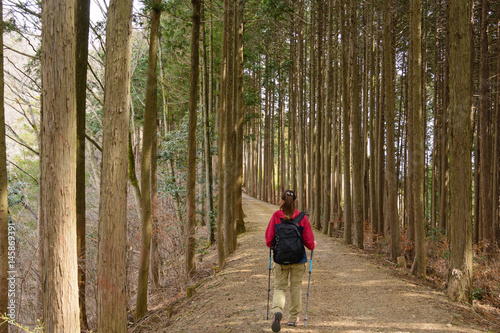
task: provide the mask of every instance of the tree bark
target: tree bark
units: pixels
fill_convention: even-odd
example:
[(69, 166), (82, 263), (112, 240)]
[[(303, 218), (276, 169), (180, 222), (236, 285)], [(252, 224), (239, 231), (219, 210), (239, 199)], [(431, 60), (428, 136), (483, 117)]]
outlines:
[(74, 23), (75, 7), (74, 1), (59, 1), (47, 0), (42, 3), (42, 55), (41, 59), (43, 116), (41, 126), (41, 140), (42, 152), (40, 161), (41, 167), (41, 198), (40, 202), (44, 244), (43, 253), (43, 289), (44, 329), (49, 332), (80, 332), (78, 290), (78, 274), (76, 220), (76, 163), (77, 143), (76, 138), (75, 31)]
[(400, 254), (400, 229), (397, 210), (397, 174), (395, 166), (395, 129), (394, 125), (395, 119), (395, 98), (394, 63), (392, 34), (393, 28), (392, 0), (383, 0), (384, 10), (384, 24), (383, 47), (384, 93), (384, 110), (386, 115), (387, 135), (386, 181), (387, 205), (385, 216), (386, 226), (390, 227), (391, 233), (391, 259), (395, 262)]
[(471, 209), (471, 182), (472, 178), (471, 157), (470, 91), (470, 74), (469, 58), (470, 54), (468, 0), (463, 0), (450, 2), (450, 100), (451, 118), (450, 190), (450, 225), (450, 263), (448, 277), (448, 285), (447, 294), (453, 300), (471, 303), (472, 299), (472, 232)]
[(376, 79), (375, 72), (376, 68), (375, 63), (376, 54), (375, 33), (375, 24), (374, 13), (375, 9), (374, 0), (370, 4), (370, 17), (369, 21), (370, 29), (370, 50), (369, 54), (370, 60), (370, 118), (370, 162), (369, 160), (370, 178), (369, 188), (370, 194), (370, 219), (372, 230), (374, 235), (378, 233), (378, 221), (377, 223), (378, 215), (378, 198), (376, 194), (376, 160), (375, 151), (377, 143), (375, 132), (376, 122), (376, 116), (377, 114), (375, 106), (376, 88)]
[(75, 62), (75, 66), (77, 121), (77, 150), (76, 173), (76, 206), (78, 273), (79, 295), (80, 320), (81, 330), (88, 331), (88, 325), (86, 307), (86, 201), (85, 178), (85, 141), (86, 119), (86, 98), (87, 78), (88, 44), (89, 26), (90, 4), (90, 0), (76, 1), (75, 14), (76, 53)]
[(322, 226), (321, 219), (321, 207), (322, 205), (321, 196), (323, 192), (322, 180), (322, 170), (321, 166), (323, 160), (322, 155), (322, 140), (323, 136), (322, 131), (323, 121), (324, 105), (323, 100), (324, 84), (323, 80), (324, 76), (323, 55), (323, 18), (324, 10), (322, 2), (318, 2), (317, 19), (317, 71), (317, 82), (318, 82), (316, 90), (317, 97), (316, 124), (314, 138), (314, 142), (315, 146), (314, 150), (315, 156), (315, 162), (314, 166), (315, 170), (314, 175), (314, 179), (315, 183), (313, 192), (314, 196), (313, 211), (314, 209), (314, 225), (316, 229), (321, 230)]
[[(237, 4), (237, 10), (235, 14), (238, 24), (236, 25), (237, 33), (236, 57), (235, 61), (236, 65), (235, 76), (237, 101), (238, 101), (236, 110), (237, 122), (236, 139), (237, 145), (236, 166), (236, 187), (235, 191), (236, 199), (236, 212), (237, 234), (245, 233), (244, 215), (242, 206), (243, 162), (243, 123), (244, 117), (243, 88), (244, 65), (243, 59), (244, 20), (244, 0), (239, 0)], [(236, 248), (236, 234), (234, 240), (234, 245)]]
[(139, 266), (136, 313), (136, 319), (142, 318), (147, 312), (147, 307), (150, 259), (152, 227), (151, 198), (151, 165), (156, 157), (152, 155), (154, 136), (156, 136), (157, 108), (157, 65), (158, 43), (158, 33), (161, 13), (160, 4), (158, 0), (153, 3), (149, 47), (148, 76), (147, 75), (146, 97), (144, 117), (143, 144), (141, 159), (141, 210), (142, 214), (141, 243), (141, 253)]
[(357, 31), (356, 26), (357, 22), (356, 18), (357, 12), (356, 3), (354, 0), (350, 0), (351, 21), (350, 24), (351, 29), (350, 44), (350, 49), (351, 57), (350, 61), (351, 83), (351, 100), (352, 104), (351, 113), (352, 143), (352, 159), (353, 181), (353, 197), (352, 201), (353, 209), (353, 219), (355, 228), (356, 244), (360, 249), (364, 249), (363, 218), (363, 177), (362, 172), (363, 160), (361, 123), (361, 112), (359, 94), (359, 84), (358, 79), (359, 77), (357, 59)]
[[(494, 129), (494, 133), (491, 138), (494, 138), (493, 149), (494, 153), (493, 164), (493, 192), (492, 196), (493, 204), (493, 218), (495, 229), (497, 247), (500, 246), (500, 196), (500, 88), (500, 75), (497, 75), (497, 92), (496, 96), (495, 119), (493, 123)], [(499, 50), (497, 53), (497, 73), (500, 73), (500, 21), (497, 24), (497, 50)]]
[(225, 190), (226, 174), (225, 170), (228, 166), (226, 164), (227, 147), (226, 136), (226, 125), (228, 114), (227, 109), (226, 86), (228, 83), (227, 77), (228, 69), (228, 46), (229, 30), (226, 28), (228, 23), (228, 16), (226, 12), (227, 0), (224, 0), (224, 22), (221, 67), (220, 103), (218, 114), (218, 125), (219, 129), (218, 144), (218, 160), (217, 171), (219, 180), (218, 191), (218, 206), (217, 227), (218, 261), (220, 269), (224, 268), (225, 261), (225, 257), (229, 255), (225, 247), (225, 235), (224, 231), (225, 223), (226, 197)]
[(481, 0), (481, 22), (480, 45), (479, 92), (479, 110), (478, 110), (480, 126), (479, 136), (480, 152), (480, 173), (479, 177), (480, 183), (479, 195), (480, 211), (480, 224), (482, 228), (482, 239), (485, 245), (484, 252), (491, 258), (494, 253), (494, 246), (495, 240), (492, 211), (491, 161), (492, 157), (491, 150), (491, 114), (489, 80), (488, 45), (488, 32), (489, 0)]
[(318, 0), (311, 3), (310, 15), (309, 40), (310, 46), (309, 50), (310, 68), (309, 78), (310, 82), (309, 87), (309, 112), (308, 116), (309, 120), (308, 124), (308, 139), (306, 139), (308, 144), (308, 151), (307, 155), (308, 161), (306, 165), (307, 171), (307, 182), (308, 186), (306, 187), (307, 193), (307, 209), (312, 211), (311, 224), (313, 227), (315, 222), (314, 220), (315, 214), (314, 199), (315, 195), (314, 188), (315, 182), (314, 175), (315, 159), (316, 155), (314, 149), (315, 138), (316, 108), (316, 82), (317, 84), (316, 75), (317, 71), (316, 62), (317, 58), (316, 53), (316, 29), (317, 21), (316, 8), (318, 4)]
[(328, 235), (331, 224), (331, 206), (332, 188), (331, 184), (332, 174), (332, 117), (334, 105), (334, 75), (333, 60), (334, 48), (333, 46), (334, 4), (332, 0), (328, 1), (328, 42), (327, 51), (328, 55), (327, 62), (327, 96), (325, 128), (325, 145), (324, 147), (326, 152), (324, 174), (324, 200), (323, 204), (324, 210), (324, 218), (323, 233)]
[(158, 127), (159, 119), (157, 118), (155, 123), (154, 130), (155, 135), (153, 137), (151, 156), (151, 213), (152, 223), (151, 256), (151, 272), (154, 288), (160, 288), (160, 275), (159, 241), (160, 241), (159, 234), (158, 206), (157, 171), (158, 137)]
[[(129, 126), (131, 42), (132, 0), (122, 1), (112, 0), (109, 6), (107, 24), (106, 42), (107, 48), (105, 72), (105, 92), (106, 98), (103, 111), (103, 156), (101, 176), (99, 218), (98, 260), (97, 277), (97, 320), (98, 332), (127, 332), (126, 264), (127, 212), (128, 134)], [(71, 329), (66, 331), (77, 332)]]
[[(380, 236), (384, 237), (385, 233), (384, 220), (384, 210), (385, 204), (384, 191), (385, 187), (384, 182), (384, 164), (385, 166), (384, 149), (385, 134), (384, 125), (384, 116), (383, 101), (384, 97), (381, 87), (385, 86), (384, 78), (382, 74), (382, 84), (377, 84), (377, 125), (376, 134), (377, 142), (376, 157), (377, 179), (377, 197), (378, 205), (377, 209), (378, 215), (377, 221), (378, 225), (377, 229)], [(381, 52), (378, 48), (377, 57), (377, 73), (376, 77), (381, 77)]]
[(185, 266), (187, 277), (193, 277), (196, 271), (195, 262), (195, 245), (196, 208), (195, 204), (196, 180), (196, 141), (197, 119), (199, 60), (200, 19), (200, 12), (201, 2), (198, 0), (192, 0), (193, 9), (192, 22), (191, 47), (191, 59), (189, 105), (188, 144), (188, 159), (187, 182), (187, 215), (185, 227), (186, 242), (185, 259)]
[(298, 74), (297, 72), (298, 80), (298, 136), (299, 140), (298, 147), (298, 182), (297, 195), (298, 203), (297, 207), (301, 212), (306, 208), (305, 185), (306, 179), (305, 174), (306, 170), (305, 159), (305, 139), (304, 130), (305, 126), (304, 115), (304, 77), (302, 74), (304, 70), (304, 51), (303, 28), (303, 24), (302, 20), (304, 17), (304, 0), (298, 0), (299, 11), (298, 43)]
[(226, 256), (234, 252), (235, 223), (234, 194), (234, 172), (235, 160), (234, 156), (235, 152), (234, 142), (235, 138), (234, 123), (233, 118), (235, 110), (234, 97), (234, 5), (234, 0), (225, 0), (224, 7), (224, 16), (227, 16), (227, 20), (225, 20), (224, 29), (228, 37), (224, 43), (227, 43), (227, 54), (226, 63), (227, 61), (226, 83), (225, 87), (226, 91), (226, 114), (227, 116), (225, 126), (226, 127), (224, 139), (226, 143), (226, 148), (224, 176), (224, 216), (225, 232), (224, 243)]
[(413, 159), (414, 181), (412, 188), (414, 206), (413, 204), (415, 227), (415, 256), (411, 272), (415, 275), (425, 279), (426, 273), (426, 241), (425, 228), (424, 193), (425, 147), (424, 124), (425, 118), (423, 110), (421, 84), (422, 79), (421, 64), (421, 7), (420, 0), (412, 0), (410, 13), (411, 41), (412, 45), (411, 68), (411, 91), (413, 130)]
[(205, 4), (203, 4), (201, 8), (201, 13), (202, 17), (200, 22), (201, 26), (202, 40), (202, 59), (203, 63), (204, 87), (205, 91), (203, 105), (204, 116), (203, 120), (204, 144), (206, 163), (205, 176), (206, 184), (206, 190), (208, 214), (208, 219), (209, 223), (208, 228), (209, 238), (208, 236), (209, 246), (215, 242), (215, 218), (214, 214), (213, 189), (212, 164), (211, 146), (210, 127), (209, 119), (210, 118), (212, 102), (211, 97), (211, 85), (208, 68), (209, 67), (206, 46), (206, 36), (204, 20), (204, 10)]
[(343, 100), (343, 144), (344, 152), (343, 156), (344, 176), (344, 241), (348, 244), (352, 244), (352, 214), (350, 164), (351, 155), (350, 152), (350, 103), (351, 105), (349, 86), (349, 65), (345, 66), (348, 62), (348, 55), (349, 35), (346, 28), (347, 22), (344, 14), (346, 5), (345, 0), (342, 0), (341, 9), (341, 23), (342, 59), (341, 63), (344, 64), (342, 71), (342, 86)]

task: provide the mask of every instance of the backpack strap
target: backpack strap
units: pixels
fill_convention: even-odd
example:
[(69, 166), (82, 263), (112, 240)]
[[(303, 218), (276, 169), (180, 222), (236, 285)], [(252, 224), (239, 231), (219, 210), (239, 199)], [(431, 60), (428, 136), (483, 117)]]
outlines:
[(301, 221), (305, 216), (305, 214), (304, 212), (300, 212), (298, 216), (288, 221), (283, 218), (281, 218), (281, 220), (282, 224), (285, 220), (287, 223), (291, 223), (296, 225), (297, 227)]
[(298, 216), (291, 220), (292, 222), (293, 220), (293, 223), (298, 225), (305, 216), (305, 213), (304, 212), (300, 212)]

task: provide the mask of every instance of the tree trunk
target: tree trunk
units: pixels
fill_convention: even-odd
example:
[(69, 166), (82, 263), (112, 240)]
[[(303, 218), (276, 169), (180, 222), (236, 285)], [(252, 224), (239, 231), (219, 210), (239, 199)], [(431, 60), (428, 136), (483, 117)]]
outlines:
[(191, 47), (190, 91), (189, 94), (189, 113), (188, 136), (188, 153), (187, 188), (186, 203), (187, 209), (185, 229), (186, 242), (185, 257), (185, 268), (188, 278), (193, 277), (196, 271), (194, 254), (196, 243), (195, 235), (196, 217), (195, 195), (196, 189), (196, 141), (197, 119), (199, 60), (200, 19), (200, 12), (201, 2), (198, 0), (192, 0), (193, 9), (192, 22)]
[(157, 164), (158, 142), (158, 119), (156, 119), (153, 138), (151, 156), (151, 209), (152, 227), (151, 260), (151, 273), (154, 287), (159, 289), (160, 285), (159, 276), (160, 272), (159, 261), (159, 253), (158, 248), (160, 239), (159, 238), (158, 204), (157, 175)]
[(218, 257), (219, 267), (221, 270), (224, 266), (225, 262), (225, 257), (229, 255), (225, 248), (224, 227), (225, 223), (226, 197), (225, 190), (226, 174), (225, 170), (228, 166), (226, 164), (227, 147), (226, 134), (226, 125), (228, 114), (227, 109), (226, 86), (228, 83), (227, 79), (228, 67), (227, 65), (228, 61), (229, 30), (227, 28), (228, 20), (228, 16), (226, 12), (227, 0), (224, 1), (224, 22), (221, 67), (220, 103), (218, 114), (218, 125), (219, 129), (218, 144), (218, 160), (217, 171), (219, 180), (218, 191), (218, 205), (217, 228)]
[(392, 34), (393, 28), (393, 17), (391, 0), (384, 0), (384, 21), (383, 54), (384, 86), (384, 110), (386, 115), (387, 133), (386, 185), (387, 201), (385, 216), (386, 226), (390, 227), (391, 233), (391, 259), (395, 262), (400, 254), (400, 229), (397, 210), (397, 175), (395, 165), (395, 129), (394, 125), (395, 117), (395, 94), (394, 71), (394, 63)]
[[(384, 222), (384, 202), (386, 201), (384, 197), (384, 167), (385, 163), (384, 154), (384, 141), (385, 137), (384, 122), (384, 111), (382, 102), (384, 98), (382, 95), (383, 93), (381, 87), (385, 86), (384, 78), (382, 75), (382, 84), (377, 85), (377, 126), (376, 132), (377, 144), (376, 154), (377, 182), (377, 197), (378, 205), (377, 209), (378, 213), (378, 225), (377, 229), (380, 236), (384, 237), (385, 233)], [(377, 73), (376, 77), (380, 77), (381, 67), (381, 51), (377, 49)]]
[(314, 225), (316, 229), (321, 230), (322, 225), (321, 220), (321, 207), (322, 205), (321, 196), (323, 192), (322, 183), (322, 170), (321, 166), (323, 161), (322, 154), (323, 150), (321, 144), (323, 136), (322, 132), (324, 107), (323, 98), (324, 86), (323, 77), (324, 79), (323, 52), (323, 18), (324, 10), (322, 2), (318, 2), (317, 19), (317, 59), (317, 82), (318, 82), (316, 90), (317, 98), (317, 107), (316, 116), (317, 118), (315, 130), (316, 131), (314, 145), (315, 160), (314, 169), (315, 167), (314, 178), (315, 182), (314, 189), (314, 200), (313, 207), (315, 215), (314, 218)]
[(211, 86), (207, 62), (208, 62), (206, 47), (206, 36), (204, 20), (204, 12), (205, 4), (203, 4), (201, 8), (201, 18), (202, 48), (203, 73), (204, 79), (204, 89), (205, 89), (203, 105), (204, 116), (203, 120), (204, 128), (203, 126), (204, 138), (204, 146), (206, 162), (205, 175), (205, 180), (208, 211), (208, 233), (209, 233), (207, 246), (215, 243), (215, 223), (213, 195), (212, 159), (211, 150), (210, 124), (209, 122), (211, 111), (212, 101), (210, 97)]
[(86, 225), (85, 172), (85, 141), (86, 119), (86, 99), (87, 77), (88, 40), (89, 30), (90, 0), (84, 0), (82, 1), (76, 1), (75, 14), (76, 53), (75, 62), (75, 66), (77, 121), (77, 140), (76, 185), (77, 250), (78, 260), (79, 307), (80, 309), (80, 325), (82, 330), (88, 330), (88, 325), (86, 309)]
[(480, 46), (479, 92), (479, 107), (478, 111), (480, 126), (479, 136), (480, 150), (480, 188), (478, 192), (480, 205), (480, 215), (482, 231), (482, 239), (485, 244), (484, 251), (491, 258), (494, 253), (494, 249), (493, 245), (495, 241), (492, 215), (491, 166), (491, 161), (492, 157), (491, 150), (491, 114), (489, 80), (488, 45), (488, 20), (489, 0), (481, 0), (481, 23)]
[(308, 118), (309, 118), (308, 127), (308, 152), (307, 154), (308, 162), (306, 166), (308, 170), (307, 175), (308, 175), (307, 184), (307, 209), (312, 211), (311, 225), (314, 225), (315, 210), (314, 203), (314, 188), (315, 184), (314, 179), (314, 173), (315, 159), (316, 155), (314, 151), (314, 143), (315, 141), (314, 132), (316, 120), (316, 82), (317, 84), (316, 75), (317, 71), (316, 62), (317, 59), (316, 54), (317, 50), (316, 49), (317, 44), (315, 44), (317, 19), (316, 18), (316, 7), (318, 3), (316, 0), (315, 2), (311, 2), (310, 19), (309, 37), (310, 49), (310, 70), (309, 77), (310, 83), (309, 98), (310, 102)]
[(131, 133), (129, 131), (128, 142), (128, 179), (133, 191), (134, 197), (136, 204), (138, 219), (141, 215), (141, 193), (139, 183), (136, 174), (134, 153), (132, 143)]
[(235, 162), (234, 158), (235, 150), (233, 136), (234, 136), (233, 115), (235, 110), (234, 99), (234, 43), (234, 0), (225, 0), (224, 7), (224, 15), (227, 19), (224, 25), (225, 35), (227, 29), (227, 40), (223, 43), (227, 43), (227, 61), (226, 83), (225, 87), (226, 91), (226, 114), (227, 116), (225, 125), (226, 127), (224, 139), (226, 143), (226, 157), (224, 173), (224, 212), (225, 234), (224, 242), (226, 255), (230, 255), (234, 250), (234, 225), (235, 221), (234, 206), (234, 168)]
[(411, 90), (413, 133), (413, 164), (414, 176), (412, 189), (413, 195), (415, 223), (415, 256), (412, 268), (412, 274), (425, 279), (426, 273), (426, 241), (425, 228), (424, 193), (425, 147), (424, 124), (425, 118), (422, 105), (421, 76), (421, 8), (420, 0), (412, 0), (410, 14), (410, 19), (412, 51), (410, 68), (411, 72)]
[[(101, 176), (99, 218), (98, 261), (97, 276), (97, 322), (98, 332), (127, 332), (126, 266), (127, 212), (127, 178), (128, 156), (127, 151), (129, 124), (130, 94), (130, 81), (132, 0), (120, 1), (112, 0), (109, 6), (107, 22), (106, 44), (107, 48), (105, 72), (105, 92), (106, 98), (103, 110), (103, 156)], [(74, 332), (76, 330), (63, 330)]]
[[(497, 75), (496, 85), (497, 89), (495, 111), (495, 121), (493, 122), (494, 130), (492, 137), (495, 140), (493, 144), (494, 157), (493, 160), (493, 192), (492, 196), (493, 204), (492, 211), (494, 226), (495, 226), (496, 242), (497, 247), (500, 246), (500, 201), (499, 203), (500, 195), (500, 75)], [(497, 24), (497, 51), (497, 73), (500, 73), (500, 21)]]
[[(297, 39), (294, 37), (297, 32), (295, 20), (295, 16), (291, 15), (290, 20), (290, 26), (291, 24), (289, 39), (290, 37), (290, 59), (294, 62), (292, 66), (290, 66), (289, 73), (289, 93), (290, 97), (289, 120), (289, 151), (291, 155), (290, 166), (286, 173), (290, 176), (290, 184), (291, 188), (296, 194), (298, 193), (297, 180), (297, 151), (296, 147), (298, 142), (297, 137), (297, 92), (298, 86), (297, 81), (299, 64), (297, 57)], [(293, 8), (296, 10), (297, 6)]]
[[(236, 203), (236, 212), (237, 234), (245, 233), (245, 226), (243, 218), (244, 215), (242, 205), (243, 164), (243, 123), (244, 117), (243, 88), (244, 65), (243, 60), (244, 15), (244, 0), (239, 0), (236, 14), (238, 24), (236, 25), (237, 33), (236, 39), (237, 39), (236, 57), (235, 61), (236, 65), (235, 76), (235, 83), (238, 104), (237, 105), (237, 126), (236, 137), (237, 149), (236, 162), (237, 166), (236, 171)], [(236, 234), (234, 238), (235, 243), (234, 245), (236, 248)]]
[(40, 161), (41, 167), (41, 222), (44, 234), (43, 265), (43, 287), (44, 329), (49, 332), (80, 332), (78, 289), (77, 239), (76, 232), (76, 155), (77, 151), (76, 130), (75, 53), (75, 34), (74, 21), (75, 9), (73, 0), (64, 2), (48, 0), (42, 3), (42, 94), (43, 116), (41, 126), (41, 140), (42, 152)]
[(470, 70), (469, 61), (470, 51), (468, 9), (468, 0), (463, 0), (450, 2), (450, 104), (452, 120), (451, 125), (450, 183), (450, 225), (450, 263), (448, 277), (448, 285), (447, 294), (453, 300), (471, 303), (472, 299), (472, 232), (471, 209), (471, 142), (470, 137), (471, 133), (470, 114)]
[(304, 0), (298, 0), (299, 11), (298, 43), (298, 70), (297, 74), (298, 78), (298, 142), (298, 184), (297, 193), (298, 203), (297, 207), (301, 212), (306, 208), (305, 185), (306, 179), (305, 174), (306, 170), (305, 159), (305, 141), (304, 130), (305, 126), (304, 115), (304, 77), (302, 74), (305, 66), (304, 63), (304, 48), (303, 31), (304, 5)]
[(333, 175), (332, 198), (332, 207), (334, 223), (330, 223), (328, 233), (330, 237), (332, 236), (335, 223), (340, 217), (341, 196), (340, 193), (341, 174), (340, 141), (340, 114), (338, 104), (339, 76), (338, 53), (339, 46), (338, 43), (338, 30), (339, 22), (338, 18), (339, 14), (339, 2), (337, 1), (334, 8), (332, 9), (334, 13), (336, 13), (331, 24), (336, 26), (333, 35), (329, 36), (333, 39), (333, 45), (330, 51), (333, 55), (334, 60), (332, 90), (333, 118)]
[(369, 52), (370, 60), (370, 126), (370, 159), (369, 163), (370, 173), (370, 182), (369, 186), (370, 192), (370, 219), (372, 230), (374, 235), (378, 233), (378, 221), (377, 223), (378, 215), (378, 198), (376, 194), (376, 160), (375, 151), (377, 143), (375, 132), (376, 121), (376, 115), (377, 113), (375, 107), (376, 87), (375, 87), (377, 79), (375, 73), (376, 68), (375, 65), (376, 52), (375, 37), (375, 26), (374, 13), (375, 9), (374, 0), (370, 4), (370, 11), (369, 9), (370, 17), (369, 21), (370, 29), (370, 54)]
[(146, 91), (146, 97), (144, 117), (143, 144), (141, 159), (141, 210), (142, 214), (141, 243), (141, 253), (139, 266), (136, 313), (136, 319), (142, 318), (147, 312), (148, 287), (152, 228), (151, 199), (151, 167), (152, 159), (157, 157), (152, 155), (153, 136), (156, 136), (157, 108), (157, 65), (158, 43), (158, 34), (161, 12), (158, 0), (153, 4), (152, 13), (149, 49), (148, 71)]
[(353, 209), (353, 219), (355, 228), (356, 244), (360, 249), (364, 249), (363, 218), (363, 177), (362, 172), (363, 160), (361, 123), (361, 112), (359, 96), (359, 87), (358, 76), (359, 78), (357, 59), (357, 31), (356, 26), (357, 22), (356, 17), (357, 12), (355, 0), (350, 0), (350, 7), (351, 17), (350, 28), (351, 26), (350, 46), (351, 60), (350, 58), (351, 87), (350, 91), (352, 104), (351, 113), (352, 143), (352, 159), (353, 181), (353, 197), (352, 201)]
[(326, 152), (324, 174), (324, 201), (323, 205), (324, 209), (324, 216), (323, 233), (328, 234), (330, 229), (332, 188), (331, 184), (332, 174), (332, 117), (334, 105), (334, 77), (333, 58), (334, 50), (333, 46), (334, 4), (331, 0), (328, 3), (328, 44), (327, 48), (328, 58), (326, 67), (327, 73), (327, 98), (325, 128), (325, 145), (324, 147)]
[(352, 217), (351, 198), (350, 157), (350, 106), (349, 75), (349, 65), (344, 65), (348, 63), (348, 54), (349, 36), (347, 30), (347, 24), (345, 14), (346, 0), (343, 0), (341, 6), (341, 25), (342, 59), (341, 63), (344, 64), (342, 71), (343, 79), (342, 77), (343, 109), (343, 144), (344, 152), (343, 156), (344, 176), (344, 241), (348, 244), (352, 244)]

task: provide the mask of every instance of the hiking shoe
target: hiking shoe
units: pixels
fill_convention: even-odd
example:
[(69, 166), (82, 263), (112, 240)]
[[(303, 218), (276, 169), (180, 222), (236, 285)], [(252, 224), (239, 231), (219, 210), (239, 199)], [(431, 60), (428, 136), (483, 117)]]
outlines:
[(288, 321), (287, 325), (290, 326), (294, 326), (294, 327), (299, 325), (299, 318), (298, 316), (295, 322), (291, 321)]
[(273, 321), (271, 327), (273, 332), (279, 332), (281, 328), (281, 326), (280, 322), (282, 318), (282, 313), (280, 312), (276, 312), (274, 315)]

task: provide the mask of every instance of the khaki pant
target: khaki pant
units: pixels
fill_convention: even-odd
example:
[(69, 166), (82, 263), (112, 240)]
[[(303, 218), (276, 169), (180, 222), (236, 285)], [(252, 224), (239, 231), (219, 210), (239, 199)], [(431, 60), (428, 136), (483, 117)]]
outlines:
[(282, 312), (285, 305), (285, 293), (288, 286), (290, 285), (290, 301), (288, 321), (295, 322), (302, 309), (302, 282), (306, 266), (305, 263), (301, 263), (288, 265), (282, 265), (274, 263), (274, 287), (273, 300), (271, 313)]

